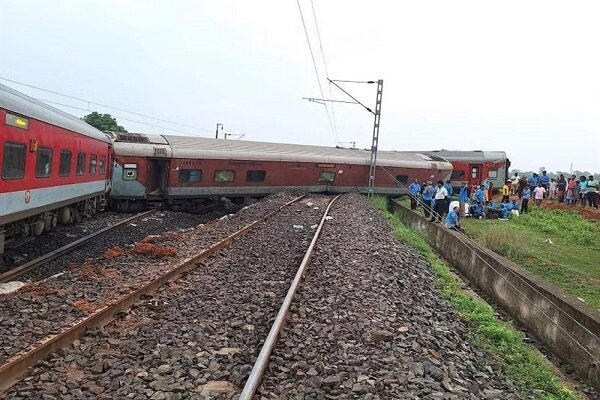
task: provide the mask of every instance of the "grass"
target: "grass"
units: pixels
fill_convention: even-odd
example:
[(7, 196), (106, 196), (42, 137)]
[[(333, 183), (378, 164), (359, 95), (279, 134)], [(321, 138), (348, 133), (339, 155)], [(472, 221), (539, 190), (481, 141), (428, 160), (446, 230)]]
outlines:
[(512, 218), (508, 221), (464, 219), (463, 224), (465, 232), (485, 246), (500, 254), (547, 281), (559, 287), (566, 292), (581, 299), (593, 308), (600, 309), (600, 262), (600, 249), (597, 245), (600, 241), (600, 225), (586, 220), (576, 212), (534, 208), (531, 213)]
[(579, 399), (559, 379), (538, 352), (525, 344), (523, 334), (515, 329), (509, 324), (497, 319), (492, 308), (481, 300), (471, 296), (461, 289), (458, 281), (450, 272), (449, 268), (437, 255), (429, 245), (421, 234), (408, 228), (400, 222), (398, 218), (387, 211), (387, 198), (377, 196), (372, 198), (373, 204), (380, 209), (392, 224), (394, 232), (399, 239), (416, 249), (432, 266), (436, 276), (437, 285), (440, 293), (452, 306), (468, 325), (469, 339), (475, 346), (485, 351), (500, 362), (501, 368), (505, 375), (527, 390), (533, 390), (539, 399), (550, 400), (564, 400)]

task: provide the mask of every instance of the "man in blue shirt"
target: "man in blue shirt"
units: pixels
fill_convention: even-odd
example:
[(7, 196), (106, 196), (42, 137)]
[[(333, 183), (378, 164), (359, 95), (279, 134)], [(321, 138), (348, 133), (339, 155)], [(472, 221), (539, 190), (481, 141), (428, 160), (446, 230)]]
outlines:
[(446, 219), (446, 227), (452, 230), (458, 231), (460, 232), (461, 231), (460, 226), (460, 217), (458, 214), (458, 206), (455, 206), (451, 212), (448, 215)]
[(483, 206), (479, 203), (474, 203), (476, 204), (471, 205), (470, 210), (470, 214), (475, 218), (481, 218), (485, 217)]
[(424, 186), (422, 197), (424, 205), (424, 214), (425, 218), (429, 219), (432, 205), (431, 205), (434, 193), (434, 189), (431, 181), (428, 181), (425, 187)]
[(419, 185), (418, 179), (415, 178), (414, 182), (413, 182), (409, 185), (408, 189), (410, 193), (411, 205), (411, 210), (415, 210), (417, 207), (417, 201), (421, 188), (420, 183)]
[(540, 180), (537, 173), (533, 173), (533, 176), (529, 179), (528, 183), (529, 183), (530, 190), (533, 191), (534, 188), (537, 187), (537, 186), (540, 181)]
[(447, 199), (450, 200), (450, 199), (453, 194), (453, 189), (451, 183), (452, 182), (448, 180), (444, 186), (446, 189), (448, 193), (448, 195)]
[(479, 204), (483, 204), (485, 197), (484, 191), (486, 186), (482, 185), (476, 190), (475, 195), (475, 199)]

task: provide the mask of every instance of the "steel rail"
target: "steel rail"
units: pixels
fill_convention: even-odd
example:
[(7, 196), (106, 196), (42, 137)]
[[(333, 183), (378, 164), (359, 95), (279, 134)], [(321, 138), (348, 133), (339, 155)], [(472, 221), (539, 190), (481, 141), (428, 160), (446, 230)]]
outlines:
[(252, 400), (258, 387), (261, 382), (264, 372), (268, 365), (271, 354), (276, 344), (285, 321), (292, 301), (299, 286), (300, 282), (314, 252), (314, 248), (318, 239), (327, 217), (330, 209), (334, 203), (341, 195), (341, 194), (333, 198), (326, 209), (317, 229), (293, 280), (276, 317), (254, 365), (242, 391), (238, 400)]
[(89, 235), (85, 236), (57, 249), (42, 256), (29, 261), (4, 273), (0, 274), (0, 283), (5, 283), (13, 280), (17, 277), (26, 273), (79, 247), (96, 237), (120, 226), (155, 212), (157, 210), (149, 210), (125, 219), (114, 224), (103, 228)]
[(136, 289), (127, 295), (106, 305), (92, 314), (76, 322), (69, 328), (58, 334), (49, 337), (42, 340), (40, 345), (26, 352), (9, 359), (4, 365), (0, 366), (0, 395), (23, 378), (29, 367), (42, 360), (59, 349), (68, 346), (87, 330), (103, 326), (113, 321), (115, 315), (129, 308), (138, 301), (141, 297), (154, 291), (169, 281), (178, 277), (185, 272), (192, 269), (201, 261), (229, 245), (284, 208), (300, 200), (307, 195), (302, 195), (284, 204), (273, 211), (258, 219), (253, 221), (237, 231), (218, 242), (214, 243), (194, 256), (187, 258), (166, 273)]

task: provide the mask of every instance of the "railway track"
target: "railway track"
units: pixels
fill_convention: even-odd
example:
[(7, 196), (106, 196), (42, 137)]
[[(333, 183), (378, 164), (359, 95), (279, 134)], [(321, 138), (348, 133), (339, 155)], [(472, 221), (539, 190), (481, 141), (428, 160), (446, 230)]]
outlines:
[(95, 328), (101, 327), (114, 320), (116, 315), (126, 310), (142, 298), (151, 293), (166, 283), (175, 279), (191, 269), (203, 260), (221, 250), (242, 237), (259, 225), (286, 207), (295, 203), (305, 196), (298, 196), (280, 205), (274, 210), (264, 214), (248, 223), (244, 223), (240, 228), (205, 247), (200, 251), (178, 262), (175, 266), (164, 271), (133, 290), (113, 301), (104, 304), (85, 317), (74, 322), (57, 334), (45, 337), (26, 350), (4, 361), (0, 368), (0, 392), (5, 391), (16, 383), (26, 374), (28, 369), (39, 361), (44, 359), (59, 349), (69, 346), (76, 339), (86, 331)]
[(29, 261), (4, 273), (0, 274), (0, 283), (4, 283), (16, 280), (19, 277), (57, 258), (74, 250), (96, 238), (98, 236), (109, 232), (119, 227), (132, 222), (143, 217), (150, 215), (156, 212), (156, 210), (151, 210), (140, 213), (94, 232), (46, 254)]

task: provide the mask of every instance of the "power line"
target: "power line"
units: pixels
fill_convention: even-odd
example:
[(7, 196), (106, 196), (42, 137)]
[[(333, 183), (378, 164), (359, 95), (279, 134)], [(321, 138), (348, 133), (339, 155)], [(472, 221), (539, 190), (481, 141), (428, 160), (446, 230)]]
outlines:
[[(311, 6), (316, 28), (317, 35), (322, 58), (325, 70), (326, 76), (329, 80), (328, 66), (324, 52), (321, 36), (313, 0), (311, 0)], [(337, 122), (336, 120), (334, 104), (331, 104), (331, 108), (333, 120), (334, 134), (337, 139)], [(330, 97), (333, 97), (331, 83), (329, 83), (329, 87)]]
[[(167, 130), (174, 132), (188, 134), (193, 134), (193, 132), (189, 132), (183, 131), (177, 129), (166, 127), (145, 122), (126, 118), (121, 116), (115, 115), (114, 117), (125, 121), (137, 123), (144, 125), (155, 127)], [(36, 98), (36, 100), (51, 104), (75, 109), (85, 111), (89, 111), (88, 109), (58, 102), (48, 100), (44, 99)]]
[[(309, 35), (306, 26), (305, 21), (300, 4), (300, 0), (297, 0), (297, 3), (300, 14), (301, 19), (307, 42), (309, 49), (313, 65), (316, 76), (319, 89), (320, 90), (321, 98), (325, 98), (321, 82), (319, 76), (318, 70), (311, 44), (310, 43)], [(326, 104), (324, 104), (325, 109), (329, 124), (336, 143), (338, 142), (337, 135), (333, 128), (332, 120), (328, 109)]]
[[(34, 89), (83, 102), (88, 104), (88, 109), (81, 109), (85, 111), (90, 111), (89, 106), (93, 104), (94, 105), (135, 115), (145, 118), (151, 119), (155, 121), (194, 129), (204, 131), (211, 131), (207, 129), (200, 128), (190, 125), (158, 118), (137, 112), (111, 106), (89, 100), (47, 89), (42, 88), (37, 86), (5, 78), (0, 76), (0, 80), (9, 82)], [(57, 103), (57, 104), (69, 107), (71, 106), (67, 105)], [(125, 118), (121, 117), (119, 118), (126, 120)]]

